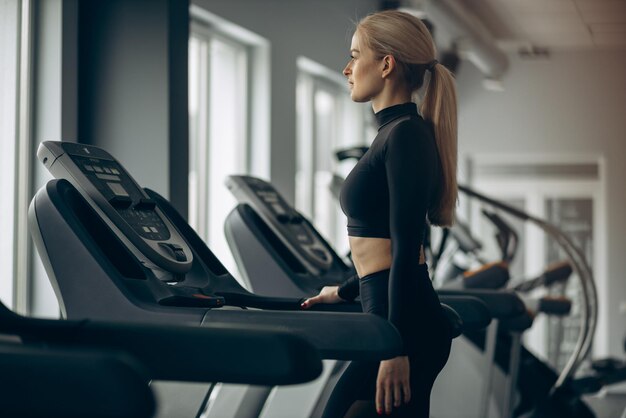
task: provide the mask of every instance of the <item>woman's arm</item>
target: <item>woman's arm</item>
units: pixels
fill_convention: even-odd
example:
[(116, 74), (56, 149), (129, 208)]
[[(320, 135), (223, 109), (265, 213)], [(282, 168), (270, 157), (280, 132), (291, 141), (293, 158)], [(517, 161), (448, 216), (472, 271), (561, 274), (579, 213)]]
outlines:
[(432, 193), (438, 158), (434, 139), (428, 130), (413, 121), (404, 121), (394, 127), (385, 144), (385, 168), (389, 191), (389, 219), (392, 259), (389, 282), (389, 320), (398, 330), (403, 339), (405, 353), (413, 350), (415, 343), (415, 315), (411, 312), (415, 304), (414, 297), (408, 290), (406, 285), (418, 275), (419, 257), (423, 239), (427, 213)]
[(339, 286), (338, 291), (338, 296), (345, 301), (353, 301), (358, 296), (360, 291), (359, 280), (358, 276), (356, 274), (352, 276), (341, 285)]

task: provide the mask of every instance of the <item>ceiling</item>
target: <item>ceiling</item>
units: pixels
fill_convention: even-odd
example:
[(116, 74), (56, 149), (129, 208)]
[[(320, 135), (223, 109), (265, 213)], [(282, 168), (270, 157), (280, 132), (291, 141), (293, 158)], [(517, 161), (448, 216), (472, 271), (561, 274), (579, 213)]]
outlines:
[(508, 51), (539, 50), (553, 51), (560, 50), (617, 49), (626, 50), (626, 0), (456, 0), (477, 17), (493, 36), (497, 45)]

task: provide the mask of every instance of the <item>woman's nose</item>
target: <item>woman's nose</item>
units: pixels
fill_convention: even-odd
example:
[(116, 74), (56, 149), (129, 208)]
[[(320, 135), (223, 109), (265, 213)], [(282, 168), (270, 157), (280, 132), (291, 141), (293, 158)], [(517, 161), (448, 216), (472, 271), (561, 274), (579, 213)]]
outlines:
[(350, 64), (347, 64), (345, 68), (343, 69), (343, 73), (346, 77), (347, 76), (350, 74)]

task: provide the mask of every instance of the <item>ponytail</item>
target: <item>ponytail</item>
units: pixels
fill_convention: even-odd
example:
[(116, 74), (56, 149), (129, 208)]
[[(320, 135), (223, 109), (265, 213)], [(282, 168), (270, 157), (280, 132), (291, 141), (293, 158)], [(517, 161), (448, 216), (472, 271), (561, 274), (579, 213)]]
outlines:
[(439, 197), (429, 209), (428, 217), (431, 224), (439, 226), (450, 226), (454, 223), (456, 204), (458, 199), (457, 178), (457, 104), (455, 82), (453, 77), (449, 70), (442, 65), (435, 65), (432, 70), (430, 80), (426, 89), (426, 93), (420, 107), (422, 116), (433, 124), (434, 128), (436, 143), (441, 164), (442, 174)]

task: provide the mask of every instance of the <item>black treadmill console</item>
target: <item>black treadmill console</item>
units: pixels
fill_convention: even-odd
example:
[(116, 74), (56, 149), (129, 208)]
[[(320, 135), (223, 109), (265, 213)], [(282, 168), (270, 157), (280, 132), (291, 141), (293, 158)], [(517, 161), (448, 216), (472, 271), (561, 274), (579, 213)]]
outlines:
[(240, 203), (247, 203), (258, 210), (259, 215), (278, 236), (284, 237), (284, 244), (288, 246), (292, 253), (312, 275), (318, 275), (330, 269), (335, 259), (322, 238), (301, 215), (287, 203), (273, 186), (263, 180), (249, 176), (231, 175), (226, 180), (226, 185)]
[(122, 240), (129, 240), (137, 250), (136, 254), (148, 259), (143, 261), (150, 262), (174, 275), (165, 276), (169, 282), (181, 280), (191, 267), (193, 259), (191, 250), (175, 228), (162, 213), (155, 203), (112, 156), (100, 148), (76, 143), (45, 141), (40, 146), (36, 155), (55, 178), (69, 180), (87, 200), (95, 203), (95, 207), (105, 213), (103, 219), (116, 227)]

